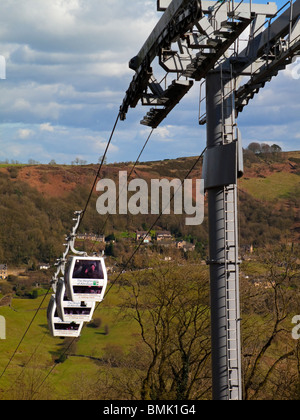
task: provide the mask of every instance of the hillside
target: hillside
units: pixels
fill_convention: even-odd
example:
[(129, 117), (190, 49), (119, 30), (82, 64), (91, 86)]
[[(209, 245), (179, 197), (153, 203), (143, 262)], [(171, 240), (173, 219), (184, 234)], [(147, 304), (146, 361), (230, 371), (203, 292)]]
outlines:
[[(299, 242), (300, 234), (300, 151), (288, 152), (272, 155), (268, 154), (254, 157), (245, 152), (244, 159), (245, 169), (244, 176), (239, 182), (239, 188), (242, 196), (243, 194), (252, 199), (252, 205), (256, 203), (257, 205), (264, 204), (265, 208), (269, 210), (270, 214), (270, 218), (268, 221), (268, 227), (271, 231), (277, 226), (281, 231), (280, 239), (289, 242)], [(255, 214), (255, 209), (254, 214), (248, 218), (254, 222)], [(259, 225), (261, 217), (257, 217), (255, 222)], [(241, 212), (246, 210), (241, 203)], [(276, 217), (282, 215), (281, 221)], [(246, 196), (243, 200), (247, 201)], [(276, 223), (274, 217), (277, 219)]]
[[(9, 267), (22, 266), (23, 273), (14, 272), (7, 281), (0, 280), (0, 315), (6, 319), (6, 339), (1, 341), (0, 374), (6, 370), (0, 381), (0, 399), (31, 400), (43, 399), (88, 400), (139, 400), (144, 394), (147, 381), (153, 400), (192, 400), (211, 399), (210, 321), (208, 266), (202, 261), (207, 255), (207, 218), (199, 227), (186, 227), (181, 216), (163, 216), (157, 229), (170, 229), (174, 237), (196, 242), (196, 249), (188, 255), (173, 251), (172, 258), (164, 258), (171, 251), (145, 247), (128, 268), (126, 272), (109, 274), (111, 289), (95, 312), (93, 322), (86, 325), (79, 340), (73, 341), (51, 337), (48, 330), (46, 312), (51, 293), (46, 294), (51, 276), (51, 271), (34, 270), (40, 261), (53, 263), (61, 254), (65, 234), (71, 230), (73, 211), (84, 207), (98, 168), (94, 166), (19, 166), (0, 167), (0, 243), (1, 261), (9, 263)], [(297, 246), (278, 249), (277, 244), (296, 242), (299, 237), (299, 195), (300, 152), (265, 156), (245, 155), (245, 177), (239, 181), (240, 223), (241, 251), (251, 243), (257, 250), (250, 259), (243, 259), (240, 276), (244, 378), (246, 399), (299, 399), (299, 355), (291, 334), (293, 316), (299, 313), (299, 254)], [(150, 225), (150, 216), (111, 216), (105, 227), (105, 235), (115, 234), (115, 250), (106, 262), (119, 264), (136, 246), (133, 233)], [(133, 176), (148, 180), (161, 177), (183, 178), (194, 163), (195, 157), (157, 162), (144, 162), (137, 166)], [(82, 232), (102, 233), (103, 219), (96, 211), (97, 193), (94, 193), (81, 228)], [(131, 162), (122, 164), (106, 165), (103, 171), (103, 177), (117, 180), (119, 171), (131, 168)], [(201, 164), (191, 174), (196, 178), (201, 178)], [(26, 330), (26, 337), (15, 352)]]
[[(69, 233), (72, 226), (73, 212), (84, 208), (98, 169), (96, 165), (79, 166), (39, 165), (35, 166), (25, 165), (0, 165), (0, 262), (19, 265), (30, 265), (40, 262), (52, 262), (60, 255), (65, 234)], [(251, 245), (259, 247), (278, 241), (291, 242), (299, 240), (300, 229), (299, 220), (300, 185), (299, 181), (300, 169), (300, 152), (292, 152), (276, 154), (257, 155), (245, 153), (245, 175), (239, 182), (239, 194), (240, 208), (239, 217), (241, 246)], [(96, 210), (96, 203), (99, 193), (94, 192), (80, 230), (86, 232), (109, 235), (113, 233), (117, 236), (125, 232), (130, 233), (150, 227), (156, 216), (111, 215), (102, 229), (107, 216), (100, 216)], [(178, 158), (180, 159), (140, 163), (135, 169), (132, 178), (143, 178), (149, 183), (150, 179), (167, 178), (176, 178), (183, 179), (194, 163), (196, 158)], [(157, 229), (168, 229), (178, 238), (188, 237), (190, 241), (202, 243), (205, 249), (207, 242), (207, 216), (201, 226), (185, 226), (184, 216), (166, 215), (161, 217)], [(102, 171), (102, 178), (114, 179), (118, 184), (119, 171), (130, 170), (132, 162), (106, 165)], [(201, 178), (201, 161), (191, 173), (191, 178)]]

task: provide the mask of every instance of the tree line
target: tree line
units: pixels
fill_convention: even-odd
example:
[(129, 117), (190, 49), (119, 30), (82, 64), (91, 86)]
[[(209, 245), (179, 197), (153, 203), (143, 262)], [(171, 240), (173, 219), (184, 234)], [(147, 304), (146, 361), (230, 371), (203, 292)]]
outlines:
[(282, 148), (278, 145), (276, 144), (270, 145), (266, 143), (253, 142), (248, 145), (247, 150), (252, 152), (256, 154), (265, 153), (278, 153), (282, 152)]

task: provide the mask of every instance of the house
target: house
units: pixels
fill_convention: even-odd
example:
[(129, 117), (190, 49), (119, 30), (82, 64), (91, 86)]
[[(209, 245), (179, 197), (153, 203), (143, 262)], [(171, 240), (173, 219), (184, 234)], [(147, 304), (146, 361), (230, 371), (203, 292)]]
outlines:
[(158, 242), (161, 241), (170, 240), (172, 239), (172, 235), (171, 232), (167, 231), (157, 231), (156, 234), (156, 239)]
[(93, 233), (85, 233), (83, 234), (79, 234), (77, 235), (77, 239), (82, 240), (87, 240), (101, 242), (105, 243), (105, 235), (100, 235)]
[(253, 254), (254, 250), (254, 249), (252, 244), (248, 245), (245, 245), (241, 247), (241, 250), (248, 253)]
[(39, 269), (42, 270), (46, 270), (50, 269), (51, 266), (49, 265), (51, 264), (43, 263), (39, 265)]
[(157, 244), (161, 247), (175, 247), (176, 244), (172, 235), (169, 231), (158, 231), (156, 232), (156, 236)]
[(183, 249), (184, 246), (187, 242), (183, 240), (176, 242), (176, 247), (179, 249)]
[(183, 249), (185, 251), (183, 252), (194, 251), (195, 249), (195, 245), (186, 241), (182, 240), (183, 241), (179, 241), (176, 243), (176, 247), (179, 249)]
[(8, 272), (7, 265), (5, 264), (0, 264), (0, 279), (1, 279), (5, 280), (8, 276)]
[(186, 243), (183, 247), (184, 252), (193, 251), (195, 250), (195, 245), (191, 243)]
[(151, 234), (145, 231), (137, 231), (136, 234), (136, 241), (140, 241), (143, 240), (143, 243), (150, 243), (152, 241)]

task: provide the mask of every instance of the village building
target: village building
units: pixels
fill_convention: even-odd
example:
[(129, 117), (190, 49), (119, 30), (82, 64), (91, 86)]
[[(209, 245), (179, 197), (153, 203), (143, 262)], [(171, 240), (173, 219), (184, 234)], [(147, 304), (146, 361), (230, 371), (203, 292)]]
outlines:
[(6, 264), (0, 264), (0, 279), (5, 280), (8, 276), (8, 269)]
[(179, 249), (183, 249), (184, 252), (193, 251), (195, 250), (195, 245), (189, 242), (182, 240), (183, 241), (179, 241), (176, 243), (176, 247)]
[(42, 263), (39, 265), (39, 269), (42, 270), (49, 270), (51, 266), (49, 265), (51, 264), (46, 263)]
[(157, 231), (156, 234), (156, 239), (159, 243), (161, 241), (172, 240), (173, 238), (171, 232), (167, 231)]
[(99, 242), (105, 243), (105, 235), (100, 235), (93, 233), (85, 233), (81, 234), (78, 234), (77, 237), (78, 240), (87, 240)]
[(143, 243), (148, 243), (152, 242), (152, 239), (151, 234), (145, 231), (137, 231), (136, 234), (136, 241), (140, 241), (143, 240)]

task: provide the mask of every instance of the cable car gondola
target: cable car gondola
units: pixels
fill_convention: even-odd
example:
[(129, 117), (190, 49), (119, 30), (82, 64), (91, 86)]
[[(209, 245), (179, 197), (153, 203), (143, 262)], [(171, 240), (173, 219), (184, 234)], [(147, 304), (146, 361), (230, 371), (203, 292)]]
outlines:
[(59, 317), (62, 320), (66, 322), (78, 321), (81, 322), (91, 322), (92, 318), (95, 308), (95, 302), (87, 302), (83, 301), (75, 302), (71, 301), (66, 294), (65, 289), (66, 291), (65, 283), (63, 279), (59, 279), (57, 285), (56, 296), (55, 294), (56, 299), (57, 313)]
[(68, 260), (65, 273), (66, 293), (69, 299), (74, 302), (78, 302), (82, 301), (87, 302), (101, 302), (103, 299), (107, 284), (107, 272), (104, 260), (104, 257), (91, 257), (83, 256), (85, 257), (71, 256)]
[(78, 322), (74, 321), (70, 322), (65, 322), (58, 316), (56, 302), (55, 295), (52, 295), (48, 306), (47, 315), (49, 329), (53, 337), (79, 337), (83, 326), (83, 322)]

